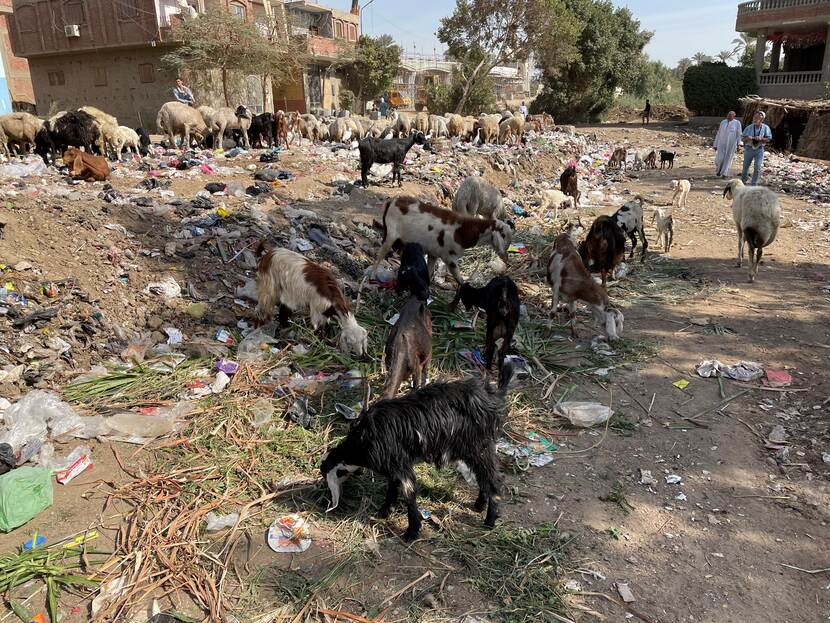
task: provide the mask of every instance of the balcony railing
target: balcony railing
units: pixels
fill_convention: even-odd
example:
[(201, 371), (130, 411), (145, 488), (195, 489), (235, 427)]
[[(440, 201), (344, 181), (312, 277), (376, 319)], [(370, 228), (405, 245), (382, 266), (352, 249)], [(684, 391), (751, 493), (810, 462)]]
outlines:
[(750, 0), (752, 1), (740, 3), (738, 7), (738, 15), (750, 14), (760, 11), (783, 9), (788, 9), (821, 5), (825, 5), (830, 8), (830, 0)]
[(759, 85), (785, 85), (816, 84), (822, 82), (822, 71), (785, 72), (762, 73), (759, 78)]

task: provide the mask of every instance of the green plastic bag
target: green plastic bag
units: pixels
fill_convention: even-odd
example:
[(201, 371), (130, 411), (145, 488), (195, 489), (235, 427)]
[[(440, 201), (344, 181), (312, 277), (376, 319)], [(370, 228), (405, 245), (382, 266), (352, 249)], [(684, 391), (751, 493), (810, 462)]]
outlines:
[(53, 504), (52, 470), (41, 467), (20, 467), (0, 476), (0, 531), (8, 532), (26, 523)]

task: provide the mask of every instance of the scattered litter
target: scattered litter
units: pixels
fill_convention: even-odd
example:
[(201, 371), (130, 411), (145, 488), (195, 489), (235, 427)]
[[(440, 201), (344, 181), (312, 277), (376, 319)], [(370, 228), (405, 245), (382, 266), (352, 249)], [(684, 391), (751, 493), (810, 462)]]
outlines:
[(291, 406), (287, 409), (286, 414), (291, 420), (304, 428), (310, 428), (312, 423), (317, 415), (316, 410), (308, 404), (308, 396), (303, 396), (296, 399)]
[(674, 497), (675, 500), (685, 502), (687, 501), (687, 497), (685, 493), (681, 493)]
[(682, 481), (682, 477), (678, 475), (674, 474), (669, 474), (665, 476), (665, 480), (666, 484), (671, 484), (669, 485), (678, 484)]
[(626, 603), (631, 603), (635, 601), (634, 596), (627, 583), (616, 583), (616, 589), (622, 600)]
[(145, 293), (150, 293), (163, 296), (164, 298), (171, 299), (181, 297), (181, 288), (174, 278), (169, 276), (160, 281), (149, 283), (144, 290)]
[(604, 423), (610, 419), (614, 412), (611, 408), (596, 402), (584, 402), (575, 401), (571, 402), (563, 402), (556, 406), (554, 410), (556, 414), (568, 419), (573, 426), (587, 428)]
[(534, 467), (542, 467), (550, 463), (554, 460), (553, 452), (559, 449), (557, 445), (544, 437), (532, 431), (526, 434), (528, 441), (526, 444), (518, 444), (506, 438), (500, 439), (497, 443), (497, 450), (502, 453), (515, 459), (526, 459), (526, 463)]
[(274, 551), (280, 553), (300, 553), (305, 551), (312, 545), (306, 521), (299, 514), (291, 514), (279, 518), (270, 526), (267, 535), (267, 541), (270, 548)]
[(688, 380), (684, 379), (680, 379), (678, 380), (673, 382), (672, 385), (682, 390), (686, 388), (690, 383)]
[(216, 364), (216, 369), (228, 375), (233, 375), (239, 370), (240, 364), (236, 362), (230, 360), (224, 359), (220, 359)]
[(226, 329), (221, 328), (216, 331), (215, 336), (215, 340), (221, 343), (228, 345), (234, 345), (234, 340), (233, 335)]
[(793, 381), (793, 378), (791, 374), (785, 370), (773, 370), (767, 369), (765, 372), (764, 384), (770, 387), (787, 387), (791, 385)]
[(717, 360), (705, 360), (698, 364), (696, 371), (698, 375), (704, 378), (709, 378), (720, 375), (738, 381), (750, 381), (760, 379), (764, 374), (764, 370), (761, 364), (748, 361), (742, 361), (734, 365), (726, 365)]
[(74, 449), (67, 458), (69, 465), (64, 469), (59, 470), (55, 472), (56, 480), (61, 484), (66, 484), (85, 471), (93, 467), (93, 462), (91, 456), (91, 451), (88, 447), (80, 446)]
[(48, 468), (23, 466), (0, 476), (0, 531), (8, 532), (28, 522), (53, 503), (52, 472)]
[(648, 486), (652, 486), (658, 483), (657, 479), (653, 476), (651, 470), (640, 469), (640, 484)]
[(240, 513), (236, 512), (224, 515), (211, 511), (205, 516), (206, 522), (206, 530), (212, 532), (234, 527), (239, 519)]
[(335, 411), (346, 419), (349, 420), (356, 420), (359, 416), (359, 410), (341, 403), (335, 403)]
[(168, 337), (166, 344), (170, 345), (176, 345), (181, 344), (184, 338), (181, 330), (177, 328), (169, 327), (164, 329), (164, 332)]
[(779, 424), (774, 426), (771, 431), (767, 439), (769, 443), (777, 446), (788, 443), (789, 436), (783, 426)]

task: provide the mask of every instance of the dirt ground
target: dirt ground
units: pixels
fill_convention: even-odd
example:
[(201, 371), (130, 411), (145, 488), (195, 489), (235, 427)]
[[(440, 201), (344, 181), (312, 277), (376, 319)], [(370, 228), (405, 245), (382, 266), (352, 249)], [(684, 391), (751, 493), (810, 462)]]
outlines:
[[(774, 244), (766, 250), (756, 283), (747, 283), (747, 268), (735, 268), (736, 242), (729, 203), (722, 198), (723, 181), (712, 177), (713, 152), (681, 125), (610, 125), (578, 128), (608, 143), (678, 149), (674, 170), (639, 171), (614, 184), (617, 192), (641, 196), (657, 205), (669, 203), (671, 179), (688, 179), (693, 183), (686, 210), (674, 209), (675, 239), (667, 262), (685, 266), (713, 286), (699, 296), (680, 301), (625, 304), (625, 339), (634, 343), (653, 344), (657, 352), (644, 362), (613, 369), (609, 374), (560, 379), (577, 385), (569, 399), (608, 403), (629, 425), (624, 429), (574, 430), (551, 423), (558, 449), (551, 464), (506, 477), (506, 488), (514, 492), (502, 507), (502, 522), (526, 527), (554, 523), (569, 546), (563, 581), (576, 580), (581, 594), (568, 597), (570, 620), (724, 623), (759, 621), (794, 623), (830, 620), (830, 466), (821, 456), (830, 452), (830, 296), (821, 289), (830, 283), (830, 216), (814, 203), (782, 195), (784, 223)], [(187, 318), (184, 303), (148, 302), (138, 294), (148, 282), (172, 271), (197, 284), (223, 280), (232, 287), (253, 274), (249, 269), (230, 276), (207, 264), (167, 257), (161, 252), (175, 226), (174, 220), (136, 216), (132, 207), (31, 195), (25, 189), (2, 210), (5, 235), (0, 241), (0, 261), (11, 266), (24, 259), (36, 265), (40, 281), (77, 277), (93, 303), (78, 306), (82, 316), (100, 308), (110, 323), (125, 332), (150, 332), (169, 322), (194, 335), (249, 313), (230, 304), (231, 296), (205, 288), (203, 296), (212, 303), (226, 297), (223, 307), (201, 319)], [(271, 213), (272, 240), (286, 240), (290, 226), (279, 210), (286, 205), (336, 211), (336, 221), (372, 225), (381, 202), (396, 191), (385, 182), (366, 191), (356, 187), (347, 198), (331, 197), (333, 175), (355, 178), (354, 168), (293, 153), (284, 155), (280, 165), (298, 176), (276, 189), (277, 202), (262, 204)], [(10, 551), (35, 530), (69, 535), (101, 522), (113, 526), (119, 519), (109, 512), (100, 517), (102, 480), (126, 481), (110, 447), (95, 450), (96, 468), (56, 491), (55, 505), (24, 527), (0, 538), (0, 552)], [(429, 543), (431, 528), (409, 549), (392, 534), (402, 527), (401, 514), (372, 526), (380, 544), (376, 559), (354, 579), (361, 603), (383, 603), (427, 569), (441, 576), (447, 561)], [(697, 377), (694, 366), (705, 359), (761, 362), (766, 369), (788, 370), (795, 378), (790, 388), (754, 388), (724, 404), (717, 380)], [(455, 573), (434, 592), (441, 605), (433, 614), (419, 609), (419, 620), (451, 620), (492, 611), (492, 596), (479, 594)], [(114, 351), (101, 337), (98, 350), (76, 353), (75, 370), (62, 370), (33, 381), (35, 386), (53, 387)], [(314, 534), (321, 544), (309, 557), (292, 556), (288, 568), (310, 568), (326, 564), (325, 534)], [(438, 186), (405, 175), (404, 191), (436, 198), (442, 194)], [(124, 444), (111, 444), (129, 469), (141, 466), (145, 451)], [(526, 168), (545, 178), (558, 177), (559, 158), (538, 158)], [(786, 454), (764, 446), (774, 425), (782, 425), (790, 437)], [(180, 197), (192, 197), (205, 179), (175, 179), (172, 189)], [(247, 562), (286, 565), (261, 543)], [(580, 209), (579, 219), (587, 225), (593, 216), (614, 211), (610, 204)], [(653, 228), (646, 228), (650, 243), (648, 265), (660, 260)], [(636, 599), (625, 608), (616, 589), (615, 584), (627, 584)], [(25, 385), (6, 381), (3, 395), (14, 401)], [(726, 380), (723, 394), (730, 398), (748, 386)], [(488, 171), (488, 178), (506, 187), (512, 181), (504, 172)], [(125, 192), (137, 180), (117, 177), (112, 184)], [(581, 321), (579, 342), (589, 345), (591, 328)], [(412, 614), (394, 609), (383, 620), (403, 620)], [(114, 234), (104, 223), (123, 224), (130, 235)], [(657, 483), (641, 484), (641, 469), (650, 471)], [(84, 610), (74, 610), (66, 621), (85, 620)], [(459, 486), (458, 495), (471, 503), (471, 492)], [(668, 474), (682, 477), (678, 484), (666, 484)], [(253, 228), (243, 233), (253, 241), (260, 232)], [(673, 384), (682, 379), (689, 382), (682, 390)], [(248, 184), (246, 174), (232, 178)]]

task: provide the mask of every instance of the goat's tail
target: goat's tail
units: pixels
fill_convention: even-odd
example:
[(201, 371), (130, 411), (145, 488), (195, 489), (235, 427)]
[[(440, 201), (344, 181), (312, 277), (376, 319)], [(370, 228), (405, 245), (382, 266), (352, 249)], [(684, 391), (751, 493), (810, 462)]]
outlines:
[(498, 389), (502, 395), (506, 394), (509, 383), (513, 375), (513, 364), (506, 360), (501, 367), (499, 372)]

